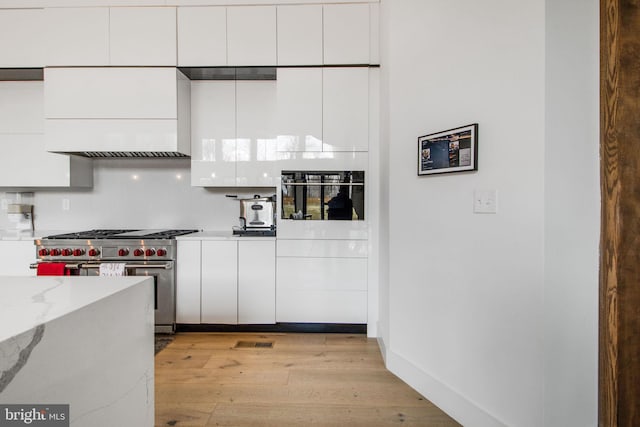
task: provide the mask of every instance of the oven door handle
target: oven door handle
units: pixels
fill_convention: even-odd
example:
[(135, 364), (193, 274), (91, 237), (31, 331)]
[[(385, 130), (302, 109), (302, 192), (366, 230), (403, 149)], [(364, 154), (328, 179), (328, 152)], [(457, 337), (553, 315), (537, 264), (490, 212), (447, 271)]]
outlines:
[[(125, 268), (142, 269), (171, 269), (171, 263), (163, 263), (161, 264), (125, 264)], [(85, 263), (83, 264), (66, 264), (64, 268), (70, 269), (93, 268), (99, 268), (101, 263)], [(30, 269), (37, 269), (39, 263), (34, 263), (30, 264)]]

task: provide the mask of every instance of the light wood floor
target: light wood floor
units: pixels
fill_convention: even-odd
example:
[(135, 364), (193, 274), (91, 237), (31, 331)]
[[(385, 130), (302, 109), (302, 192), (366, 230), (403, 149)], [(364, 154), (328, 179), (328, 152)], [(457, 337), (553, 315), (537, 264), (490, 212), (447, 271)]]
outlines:
[[(156, 426), (271, 426), (275, 427), (298, 426), (357, 426), (368, 427), (398, 425), (409, 426), (459, 426), (456, 422), (384, 368), (377, 342), (362, 335), (330, 334), (238, 334), (216, 333), (182, 333), (176, 335), (175, 340), (156, 356), (155, 380)], [(273, 348), (234, 348), (239, 341), (258, 342), (273, 342)]]

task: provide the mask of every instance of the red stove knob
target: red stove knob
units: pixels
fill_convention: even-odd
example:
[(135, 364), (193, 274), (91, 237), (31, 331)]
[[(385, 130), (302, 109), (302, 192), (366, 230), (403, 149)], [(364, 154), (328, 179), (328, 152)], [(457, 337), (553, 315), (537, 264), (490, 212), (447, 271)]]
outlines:
[(43, 248), (38, 251), (39, 256), (45, 256), (49, 255), (49, 250), (45, 248)]
[(160, 256), (166, 256), (167, 254), (167, 253), (166, 249), (158, 249), (157, 251), (157, 255)]
[(129, 250), (125, 248), (123, 248), (118, 250), (118, 256), (127, 256), (129, 254)]
[(62, 250), (62, 255), (65, 256), (71, 256), (73, 253), (72, 249), (66, 248)]
[(155, 255), (156, 251), (154, 250), (156, 249), (150, 248), (146, 250), (145, 253), (146, 256), (151, 256)]
[(78, 248), (73, 250), (73, 256), (81, 256), (85, 254), (85, 250), (83, 249)]
[(97, 249), (95, 249), (93, 248), (89, 250), (88, 255), (92, 257), (98, 256), (100, 253), (101, 252)]
[(138, 248), (139, 249), (135, 249), (133, 254), (135, 255), (133, 256), (141, 256), (145, 253), (144, 252), (142, 249)]
[(60, 255), (60, 250), (56, 248), (52, 248), (54, 249), (51, 249), (49, 255), (52, 256), (56, 256)]

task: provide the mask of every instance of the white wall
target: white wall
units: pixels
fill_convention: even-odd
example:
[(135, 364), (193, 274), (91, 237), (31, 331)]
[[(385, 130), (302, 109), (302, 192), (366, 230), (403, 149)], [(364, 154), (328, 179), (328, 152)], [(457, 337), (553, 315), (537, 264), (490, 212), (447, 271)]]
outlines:
[(545, 414), (544, 425), (558, 427), (585, 427), (597, 425), (598, 311), (598, 258), (600, 209), (599, 184), (599, 105), (599, 2), (595, 0), (546, 0), (546, 11), (546, 118), (545, 179)]
[[(231, 230), (231, 226), (238, 225), (239, 207), (237, 201), (225, 197), (226, 194), (252, 195), (257, 194), (270, 195), (275, 193), (275, 188), (240, 189), (230, 188), (208, 189), (190, 186), (190, 159), (134, 159), (94, 160), (94, 187), (86, 189), (35, 190), (34, 195), (34, 220), (36, 229), (79, 231), (83, 229), (104, 228), (196, 228), (215, 230)], [(8, 226), (6, 211), (0, 211), (0, 230)], [(69, 199), (69, 210), (63, 210), (63, 199)], [(10, 194), (0, 193), (0, 198), (11, 198)]]
[[(545, 0), (484, 1), (466, 0), (382, 0), (383, 36), (390, 47), (381, 61), (388, 88), (381, 105), (388, 104), (389, 184), (389, 296), (389, 330), (388, 336), (383, 336), (389, 368), (465, 426), (540, 426), (543, 422), (543, 339), (544, 127)], [(417, 136), (475, 122), (479, 123), (479, 172), (422, 177), (416, 175)], [(474, 189), (498, 189), (499, 205), (497, 215), (473, 215), (472, 202)]]

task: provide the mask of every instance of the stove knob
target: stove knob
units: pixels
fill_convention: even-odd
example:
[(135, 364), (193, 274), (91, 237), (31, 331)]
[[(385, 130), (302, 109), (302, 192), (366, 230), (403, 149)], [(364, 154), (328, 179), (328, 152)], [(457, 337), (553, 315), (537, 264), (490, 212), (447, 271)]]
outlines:
[(160, 256), (166, 256), (167, 254), (167, 253), (166, 249), (158, 249), (157, 251), (157, 255)]
[(85, 250), (83, 249), (78, 248), (73, 250), (73, 255), (77, 257), (85, 254)]
[(140, 256), (144, 255), (144, 251), (142, 249), (138, 248), (139, 249), (135, 249), (133, 254), (135, 255), (133, 256)]
[(71, 256), (73, 253), (72, 249), (66, 248), (62, 250), (62, 255), (65, 256)]
[(56, 256), (60, 255), (60, 250), (56, 248), (54, 248), (50, 250), (50, 256)]
[(100, 253), (101, 252), (97, 249), (95, 249), (93, 248), (89, 250), (88, 255), (92, 257), (98, 256)]
[(118, 256), (127, 256), (129, 254), (129, 250), (125, 248), (123, 248), (118, 250)]
[(49, 250), (45, 248), (43, 248), (38, 251), (39, 256), (45, 256), (49, 255)]
[(151, 256), (155, 255), (156, 251), (154, 250), (156, 249), (150, 248), (145, 251), (145, 255), (149, 257), (150, 256)]

